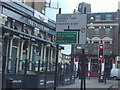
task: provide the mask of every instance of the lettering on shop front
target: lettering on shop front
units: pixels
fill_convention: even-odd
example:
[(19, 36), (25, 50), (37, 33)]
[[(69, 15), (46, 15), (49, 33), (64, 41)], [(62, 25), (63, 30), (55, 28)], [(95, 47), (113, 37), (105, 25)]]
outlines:
[(44, 80), (40, 80), (40, 85), (44, 85)]
[(19, 37), (24, 38), (30, 40), (35, 41), (35, 39), (30, 37), (25, 36), (21, 34), (20, 33)]
[(12, 83), (22, 83), (22, 80), (18, 79), (20, 80), (13, 80)]
[(45, 83), (49, 84), (50, 83), (54, 83), (54, 81), (48, 81)]

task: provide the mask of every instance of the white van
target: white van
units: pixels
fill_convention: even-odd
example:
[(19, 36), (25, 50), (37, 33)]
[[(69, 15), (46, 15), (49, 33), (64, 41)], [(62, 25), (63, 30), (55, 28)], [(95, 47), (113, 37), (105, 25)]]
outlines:
[(120, 69), (116, 68), (112, 68), (114, 69), (111, 69), (110, 76), (112, 78), (115, 80), (118, 79), (120, 79)]

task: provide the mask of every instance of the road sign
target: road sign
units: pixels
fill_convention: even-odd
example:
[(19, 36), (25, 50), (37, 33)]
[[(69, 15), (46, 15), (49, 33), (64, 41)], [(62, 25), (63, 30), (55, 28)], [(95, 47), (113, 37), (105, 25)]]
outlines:
[(76, 39), (77, 35), (77, 32), (57, 32), (56, 37), (56, 43), (61, 44), (61, 43), (64, 44), (76, 44), (77, 42), (77, 37)]
[[(57, 14), (56, 19), (56, 32), (64, 32), (66, 31), (71, 32), (75, 31), (78, 32), (79, 35), (76, 35), (76, 41), (78, 38), (79, 41), (75, 43), (78, 44), (85, 44), (86, 42), (86, 33), (87, 19), (87, 15), (86, 14), (82, 14), (78, 13), (76, 14)], [(64, 42), (68, 42), (65, 40), (66, 41), (61, 40), (65, 43), (64, 44), (69, 44)], [(59, 37), (57, 35), (59, 34), (56, 33), (56, 37)], [(59, 43), (63, 44), (62, 42)], [(73, 44), (72, 42), (71, 44)]]

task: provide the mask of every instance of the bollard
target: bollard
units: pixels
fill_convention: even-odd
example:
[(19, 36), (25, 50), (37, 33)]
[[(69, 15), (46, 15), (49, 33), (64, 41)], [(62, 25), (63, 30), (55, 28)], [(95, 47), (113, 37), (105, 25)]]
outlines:
[(12, 87), (13, 78), (10, 78), (6, 79), (6, 88), (11, 89)]

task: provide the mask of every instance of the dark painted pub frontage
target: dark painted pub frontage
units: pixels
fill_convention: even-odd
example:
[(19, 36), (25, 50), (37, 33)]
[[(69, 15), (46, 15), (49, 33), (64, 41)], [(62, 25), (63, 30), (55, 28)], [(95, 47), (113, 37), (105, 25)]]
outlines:
[[(0, 9), (0, 30), (2, 30), (2, 40), (0, 40), (2, 44), (2, 83), (3, 83), (2, 87), (5, 88), (53, 88), (54, 86), (55, 74), (54, 76), (55, 70), (56, 53), (55, 34), (55, 22), (46, 18), (44, 15), (41, 20), (36, 17), (36, 11), (33, 9), (21, 3), (15, 2), (1, 2)], [(57, 85), (58, 87), (61, 83), (61, 79), (63, 85), (75, 83), (75, 77), (74, 73), (70, 74), (64, 74), (64, 76), (60, 77), (58, 71)]]

